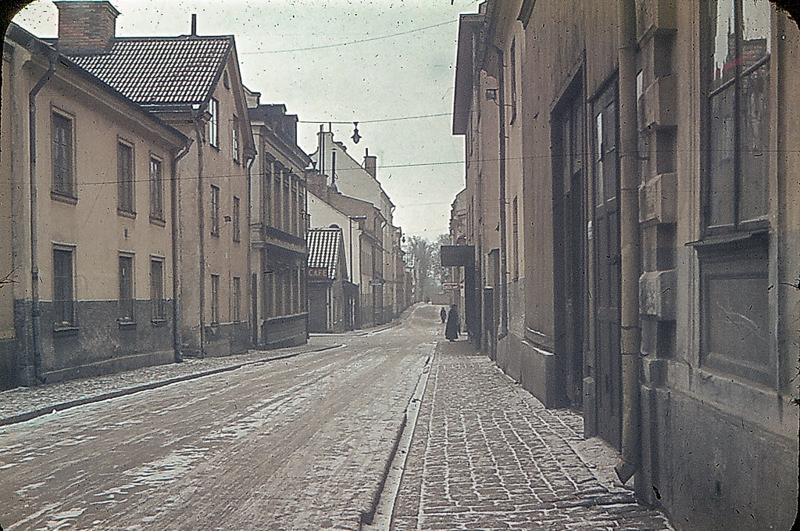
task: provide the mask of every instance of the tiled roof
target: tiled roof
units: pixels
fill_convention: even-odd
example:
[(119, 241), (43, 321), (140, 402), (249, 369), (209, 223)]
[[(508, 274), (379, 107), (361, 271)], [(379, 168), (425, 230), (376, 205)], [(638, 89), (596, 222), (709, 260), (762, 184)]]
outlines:
[(342, 229), (338, 228), (313, 228), (308, 230), (307, 238), (308, 254), (307, 264), (309, 268), (326, 268), (328, 273), (328, 278), (332, 279), (336, 278), (336, 270), (340, 257), (339, 253), (342, 246)]
[(232, 36), (204, 37), (133, 38), (117, 37), (109, 53), (81, 56), (70, 56), (70, 59), (140, 105), (200, 104), (204, 102), (233, 43)]

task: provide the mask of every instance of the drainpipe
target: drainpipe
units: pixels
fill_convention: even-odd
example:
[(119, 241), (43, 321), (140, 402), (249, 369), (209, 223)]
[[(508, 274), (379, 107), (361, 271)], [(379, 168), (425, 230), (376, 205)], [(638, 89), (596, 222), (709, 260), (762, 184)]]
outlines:
[(500, 319), (500, 332), (497, 340), (503, 339), (508, 333), (508, 296), (507, 273), (508, 268), (507, 259), (506, 210), (506, 130), (504, 84), (504, 53), (499, 47), (495, 46), (495, 50), (497, 54), (498, 66), (499, 136), (499, 183), (500, 249), (501, 312)]
[(634, 475), (640, 466), (639, 445), (640, 428), (639, 407), (639, 365), (640, 341), (638, 287), (639, 273), (639, 232), (637, 156), (636, 61), (636, 33), (635, 0), (619, 0), (618, 6), (619, 117), (620, 151), (620, 186), (621, 295), (622, 440), (622, 460), (614, 467), (619, 479), (624, 483)]
[(183, 359), (181, 348), (180, 329), (180, 260), (179, 256), (180, 252), (179, 244), (180, 238), (180, 233), (178, 209), (179, 199), (179, 186), (177, 174), (177, 163), (188, 153), (193, 141), (189, 138), (185, 145), (173, 157), (171, 168), (170, 197), (172, 250), (173, 306), (172, 310), (173, 324), (173, 341), (174, 363), (181, 363)]
[[(252, 221), (252, 215), (250, 207), (252, 203), (251, 183), (252, 179), (251, 173), (253, 164), (255, 161), (255, 155), (251, 155), (245, 161), (247, 184), (247, 191), (248, 197), (247, 202), (248, 206), (247, 211), (247, 222), (245, 226), (247, 231), (247, 259), (247, 276), (245, 280), (245, 285), (252, 287), (252, 263), (251, 265), (252, 251), (250, 241), (251, 234), (250, 229), (250, 225)], [(250, 335), (250, 341), (253, 341), (253, 336), (254, 332), (257, 328), (257, 314), (253, 314), (248, 320), (253, 329), (249, 331)], [(252, 299), (254, 295), (248, 291), (249, 298), (247, 296), (245, 307), (249, 307), (252, 313)], [(260, 204), (263, 212), (263, 202), (260, 201)], [(240, 294), (240, 305), (241, 303), (241, 292)]]
[(204, 188), (203, 173), (203, 132), (204, 122), (199, 118), (203, 115), (201, 114), (194, 117), (194, 127), (195, 131), (198, 155), (197, 203), (198, 212), (199, 244), (199, 271), (200, 275), (199, 290), (199, 322), (200, 330), (198, 358), (204, 359), (205, 335), (205, 263), (204, 248), (205, 238), (204, 199), (203, 192)]
[(42, 371), (41, 346), (40, 334), (41, 330), (39, 296), (38, 230), (38, 206), (36, 172), (36, 96), (47, 82), (51, 79), (55, 69), (57, 56), (56, 51), (49, 54), (49, 66), (47, 71), (29, 93), (29, 138), (30, 160), (29, 166), (30, 172), (30, 233), (31, 271), (31, 305), (32, 327), (32, 345), (35, 379), (42, 383), (46, 382)]

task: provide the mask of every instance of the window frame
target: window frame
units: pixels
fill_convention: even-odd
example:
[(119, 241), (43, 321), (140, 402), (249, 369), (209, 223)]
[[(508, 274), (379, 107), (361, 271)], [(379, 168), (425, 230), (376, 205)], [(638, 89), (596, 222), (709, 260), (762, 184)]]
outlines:
[[(135, 216), (136, 212), (135, 191), (135, 149), (134, 144), (119, 138), (117, 144), (117, 173), (118, 195), (118, 213), (125, 215), (131, 215)], [(126, 175), (123, 163), (123, 153), (128, 152), (130, 156), (128, 170)]]
[[(54, 317), (53, 324), (54, 330), (68, 328), (72, 328), (76, 326), (75, 297), (75, 246), (53, 245), (53, 297)], [(65, 255), (68, 256), (68, 260), (69, 276), (60, 274), (58, 261), (56, 257)], [(58, 297), (62, 292), (66, 292), (64, 298)]]
[[(118, 256), (118, 276), (119, 288), (118, 311), (119, 312), (118, 319), (120, 323), (135, 323), (135, 254), (124, 252), (120, 252)], [(124, 265), (126, 262), (129, 266), (129, 281), (125, 281), (124, 271), (125, 271)]]
[[(149, 167), (150, 195), (150, 219), (154, 221), (165, 222), (164, 203), (164, 194), (163, 159), (151, 153)], [(158, 168), (158, 173), (154, 174), (154, 165)], [(154, 175), (158, 177), (154, 179)]]
[(233, 196), (232, 207), (232, 238), (234, 242), (239, 243), (241, 240), (241, 230), (240, 219), (241, 213), (240, 198), (236, 196)]
[[(159, 257), (151, 256), (150, 263), (150, 290), (151, 312), (151, 322), (156, 323), (167, 321), (166, 308), (166, 300), (164, 296), (164, 257)], [(156, 264), (158, 264), (159, 271), (156, 271)]]
[(220, 237), (220, 188), (215, 185), (210, 185), (211, 189), (210, 204), (210, 234), (216, 237)]
[[(747, 194), (741, 189), (745, 171), (742, 164), (741, 133), (743, 127), (742, 108), (743, 85), (750, 74), (765, 65), (770, 78), (765, 93), (766, 100), (765, 119), (772, 119), (772, 84), (776, 82), (772, 72), (774, 45), (774, 9), (770, 7), (768, 44), (770, 51), (757, 62), (742, 69), (738, 59), (734, 64), (736, 71), (732, 78), (722, 82), (719, 87), (712, 88), (713, 63), (716, 29), (711, 11), (718, 7), (720, 0), (708, 3), (701, 13), (700, 73), (702, 94), (701, 103), (701, 136), (703, 145), (701, 203), (701, 234), (704, 241), (730, 238), (737, 239), (766, 232), (769, 228), (769, 175), (772, 170), (768, 155), (771, 145), (768, 132), (763, 156), (765, 167), (763, 177), (765, 181), (763, 214), (757, 219), (741, 220), (742, 198)], [(734, 131), (730, 146), (724, 146), (733, 152), (733, 168), (730, 176), (733, 200), (729, 202), (728, 215), (732, 214), (733, 222), (713, 225), (711, 200), (715, 194), (712, 181), (716, 164), (712, 161), (714, 136), (712, 99), (728, 89), (733, 89), (733, 99)], [(743, 16), (743, 0), (723, 0), (732, 3), (735, 18)], [(734, 22), (736, 34), (734, 43), (738, 50), (742, 42), (741, 27), (738, 21)]]
[[(755, 62), (743, 66), (745, 35), (741, 20), (745, 15), (745, 0), (726, 0), (731, 7), (734, 30), (734, 63), (726, 62), (722, 69), (731, 64), (736, 68), (732, 78), (721, 78), (717, 87), (712, 85), (716, 68), (715, 61), (719, 2), (710, 2), (701, 12), (699, 76), (702, 94), (701, 101), (700, 137), (702, 146), (700, 192), (699, 240), (686, 243), (694, 248), (698, 262), (696, 299), (698, 306), (695, 314), (697, 335), (692, 362), (709, 375), (721, 375), (741, 386), (777, 389), (779, 385), (777, 347), (770, 330), (776, 321), (771, 309), (775, 294), (768, 289), (774, 266), (770, 231), (770, 195), (773, 191), (774, 155), (770, 155), (774, 145), (772, 129), (776, 116), (774, 95), (776, 88), (776, 27), (775, 10), (768, 1), (763, 3), (769, 10), (765, 53)], [(750, 197), (746, 179), (754, 175), (743, 161), (744, 157), (742, 130), (745, 126), (743, 115), (749, 107), (743, 101), (747, 83), (758, 80), (750, 75), (764, 67), (768, 78), (762, 90), (764, 101), (763, 115), (766, 134), (762, 139), (763, 181), (761, 212), (756, 218), (743, 219), (744, 198)], [(732, 91), (733, 138), (723, 148), (732, 152), (732, 168), (725, 184), (731, 187), (732, 200), (722, 202), (728, 207), (723, 216), (733, 220), (713, 224), (712, 198), (716, 194), (713, 179), (727, 178), (723, 173), (713, 171), (721, 164), (713, 159), (715, 143), (722, 135), (713, 127), (714, 113), (713, 99), (723, 94), (726, 89)], [(763, 331), (766, 336), (760, 347), (746, 346), (735, 339), (741, 325)], [(713, 295), (721, 290), (722, 294), (735, 293), (740, 299), (728, 301), (732, 308), (726, 310), (724, 297)], [(752, 282), (760, 282), (764, 285), (753, 290)], [(728, 323), (736, 325), (735, 333)]]
[(210, 115), (208, 123), (208, 141), (209, 145), (219, 150), (219, 104), (218, 100), (212, 97), (208, 103), (207, 109)]
[(232, 318), (232, 322), (237, 323), (241, 321), (241, 278), (235, 275), (232, 279), (232, 292), (231, 296), (232, 306), (231, 314)]
[(220, 324), (219, 297), (219, 281), (220, 275), (211, 273), (210, 283), (210, 322), (211, 326)]
[(509, 70), (510, 76), (509, 83), (510, 87), (511, 111), (511, 115), (509, 121), (510, 126), (516, 122), (518, 101), (517, 86), (517, 70), (516, 47), (516, 38), (512, 38), (512, 40), (509, 52)]
[(239, 134), (239, 120), (235, 113), (232, 117), (231, 139), (232, 145), (232, 158), (235, 163), (240, 164)]
[[(50, 124), (51, 128), (50, 140), (51, 148), (51, 197), (59, 199), (77, 200), (77, 195), (75, 158), (75, 119), (73, 115), (52, 107)], [(66, 125), (64, 129), (69, 134), (64, 151), (68, 159), (61, 169), (57, 167), (58, 151), (56, 139), (57, 121), (62, 119)], [(60, 172), (65, 172), (69, 175), (60, 176)]]

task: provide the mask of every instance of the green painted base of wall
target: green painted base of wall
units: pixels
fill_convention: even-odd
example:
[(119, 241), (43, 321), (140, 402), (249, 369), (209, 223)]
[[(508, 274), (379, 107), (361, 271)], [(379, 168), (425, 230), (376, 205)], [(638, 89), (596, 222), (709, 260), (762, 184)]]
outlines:
[(243, 322), (237, 323), (229, 323), (211, 326), (206, 326), (204, 353), (205, 357), (222, 357), (237, 354), (245, 353), (249, 347), (249, 327), (247, 323)]
[(267, 320), (262, 323), (262, 333), (259, 348), (270, 349), (301, 345), (307, 343), (307, 313), (275, 318)]
[(0, 340), (0, 390), (10, 389), (18, 386), (16, 351), (18, 342), (14, 339), (7, 339), (5, 340)]
[[(135, 322), (120, 322), (118, 318), (120, 311), (117, 301), (79, 301), (74, 304), (74, 321), (70, 327), (54, 326), (54, 306), (49, 302), (40, 302), (40, 374), (47, 383), (94, 376), (173, 362), (174, 354), (172, 343), (172, 323), (168, 320), (154, 322), (151, 318), (152, 308), (150, 300), (136, 300), (134, 304)], [(37, 385), (33, 367), (34, 360), (31, 337), (31, 301), (17, 300), (15, 304), (15, 331), (20, 341), (16, 341), (13, 354), (17, 385)], [(171, 303), (166, 303), (165, 314), (171, 316)]]

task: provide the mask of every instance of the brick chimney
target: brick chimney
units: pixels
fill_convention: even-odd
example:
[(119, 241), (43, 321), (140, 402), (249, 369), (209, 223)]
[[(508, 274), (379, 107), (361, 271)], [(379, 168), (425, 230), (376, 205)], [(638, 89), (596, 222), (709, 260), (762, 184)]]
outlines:
[(87, 55), (108, 52), (113, 44), (115, 36), (115, 21), (119, 13), (109, 1), (104, 0), (54, 1), (59, 12), (58, 31), (58, 45), (61, 52), (70, 55)]
[(377, 179), (376, 173), (377, 161), (377, 157), (373, 155), (369, 155), (368, 148), (365, 151), (365, 155), (363, 165), (364, 169), (374, 178)]

